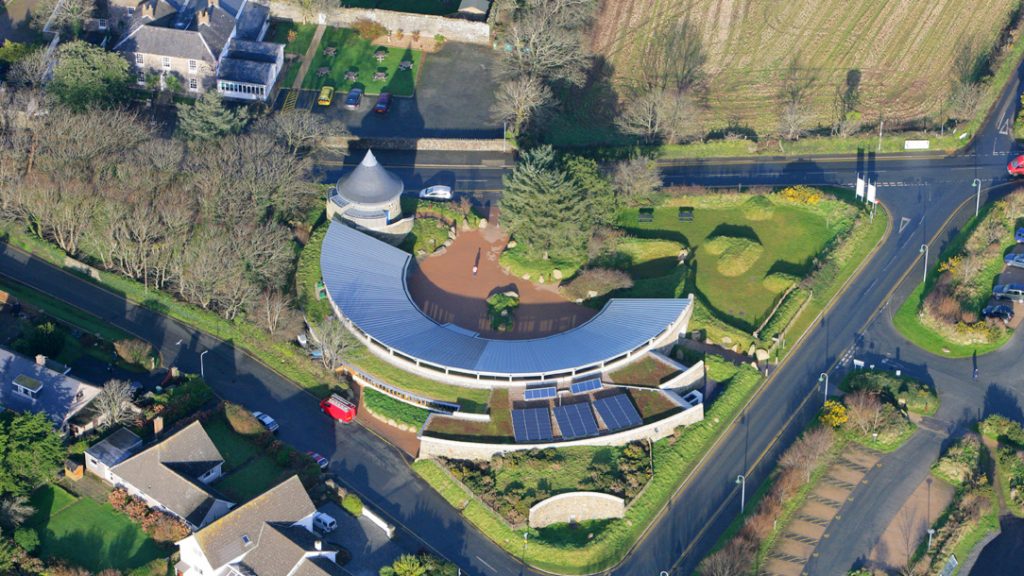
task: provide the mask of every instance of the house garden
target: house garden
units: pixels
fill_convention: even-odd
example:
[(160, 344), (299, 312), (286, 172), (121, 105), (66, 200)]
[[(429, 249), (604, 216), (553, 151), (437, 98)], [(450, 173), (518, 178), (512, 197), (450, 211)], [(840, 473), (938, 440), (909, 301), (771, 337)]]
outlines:
[(305, 78), (301, 81), (303, 89), (317, 90), (326, 85), (334, 87), (339, 94), (343, 94), (352, 88), (363, 88), (365, 95), (375, 95), (385, 91), (398, 96), (412, 96), (415, 90), (415, 82), (423, 61), (423, 54), (419, 50), (374, 44), (373, 39), (388, 32), (382, 29), (376, 34), (362, 34), (355, 29), (327, 27)]
[(939, 255), (936, 264), (929, 269), (927, 279), (912, 292), (898, 310), (893, 319), (894, 324), (904, 336), (915, 344), (935, 354), (952, 357), (962, 357), (996, 350), (1008, 341), (1011, 331), (999, 320), (985, 320), (980, 318), (981, 309), (990, 301), (992, 288), (1004, 267), (1004, 255), (1015, 245), (1014, 232), (1024, 217), (1024, 191), (1015, 191), (998, 201), (985, 205), (978, 216), (970, 221)]

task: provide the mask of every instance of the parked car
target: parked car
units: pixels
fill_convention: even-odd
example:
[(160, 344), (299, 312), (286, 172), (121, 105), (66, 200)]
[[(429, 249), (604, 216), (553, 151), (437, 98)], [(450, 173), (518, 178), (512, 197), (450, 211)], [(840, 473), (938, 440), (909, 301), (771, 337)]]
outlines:
[(991, 305), (986, 307), (982, 310), (981, 314), (983, 318), (997, 318), (1007, 322), (1011, 321), (1014, 315), (1012, 307), (1005, 305)]
[(347, 94), (344, 103), (345, 108), (352, 110), (360, 108), (363, 92), (362, 88), (352, 88)]
[(330, 106), (332, 102), (335, 91), (335, 88), (330, 86), (325, 86), (321, 88), (318, 99), (318, 104), (321, 106)]
[(392, 103), (392, 94), (388, 92), (382, 92), (379, 96), (373, 109), (374, 112), (378, 114), (384, 114), (388, 112)]
[(436, 185), (424, 189), (419, 192), (419, 198), (433, 200), (452, 200), (452, 191), (451, 187), (442, 185)]
[(252, 412), (252, 416), (256, 418), (267, 430), (273, 433), (279, 428), (279, 424), (269, 415), (259, 411)]
[(1012, 176), (1020, 176), (1024, 175), (1024, 155), (1019, 155), (1012, 160), (1008, 165), (1008, 173)]
[(1015, 254), (1007, 254), (1004, 258), (1004, 263), (1008, 266), (1022, 268), (1024, 268), (1024, 253), (1019, 253)]
[(337, 528), (337, 522), (333, 517), (325, 513), (319, 512), (315, 512), (313, 519), (313, 526), (322, 533), (326, 534), (331, 532)]
[(1024, 243), (1024, 228), (1018, 228), (1015, 233), (1015, 239), (1016, 243)]
[(322, 411), (333, 419), (346, 423), (351, 422), (356, 415), (356, 405), (336, 394), (333, 394), (328, 398), (323, 399), (320, 403), (320, 407)]
[(321, 470), (325, 470), (329, 467), (330, 461), (325, 457), (316, 452), (311, 451), (307, 451), (306, 454), (318, 465)]
[(992, 291), (993, 298), (1010, 300), (1018, 302), (1024, 302), (1024, 284), (1005, 284), (1003, 285), (996, 285)]

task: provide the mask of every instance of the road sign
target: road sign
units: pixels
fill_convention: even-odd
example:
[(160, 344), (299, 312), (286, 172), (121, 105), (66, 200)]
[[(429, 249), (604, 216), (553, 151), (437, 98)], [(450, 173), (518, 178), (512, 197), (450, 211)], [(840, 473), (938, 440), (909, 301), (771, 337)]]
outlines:
[(858, 175), (857, 179), (856, 188), (856, 197), (860, 199), (864, 199), (864, 193), (865, 183), (863, 179)]
[(876, 188), (874, 183), (869, 182), (867, 185), (867, 192), (866, 199), (868, 203), (875, 203)]
[(941, 571), (939, 576), (951, 576), (953, 572), (957, 567), (959, 565), (955, 555), (951, 555)]

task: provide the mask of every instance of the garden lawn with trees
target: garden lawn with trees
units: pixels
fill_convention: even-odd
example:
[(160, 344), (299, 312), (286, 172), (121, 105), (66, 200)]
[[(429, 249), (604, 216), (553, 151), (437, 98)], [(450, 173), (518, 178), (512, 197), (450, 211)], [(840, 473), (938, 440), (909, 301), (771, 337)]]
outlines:
[[(580, 574), (597, 572), (615, 565), (624, 555), (723, 431), (734, 419), (762, 381), (762, 375), (749, 365), (736, 366), (717, 356), (707, 356), (708, 377), (718, 382), (720, 392), (706, 404), (705, 420), (694, 425), (677, 428), (672, 436), (653, 443), (654, 473), (647, 485), (631, 502), (623, 519), (585, 524), (573, 529), (567, 525), (559, 525), (543, 530), (529, 529), (529, 545), (525, 552), (524, 562), (542, 569), (563, 574)], [(457, 480), (437, 460), (419, 460), (412, 468), (451, 504), (461, 511), (464, 517), (508, 552), (516, 556), (523, 555), (523, 530), (512, 526), (502, 515), (479, 500), (467, 496), (466, 486)], [(582, 487), (585, 477), (569, 478), (560, 471), (548, 477), (550, 482), (578, 482)]]
[[(365, 95), (375, 95), (385, 91), (398, 96), (412, 96), (415, 91), (415, 82), (423, 61), (423, 52), (409, 48), (379, 46), (364, 38), (354, 29), (328, 27), (318, 47), (302, 85), (303, 89), (317, 90), (326, 85), (334, 87), (339, 95), (343, 95), (352, 88), (362, 88)], [(411, 70), (399, 70), (399, 63), (410, 60), (413, 64)], [(387, 72), (384, 80), (374, 80), (374, 74), (379, 71)], [(379, 49), (386, 54), (382, 61), (378, 61), (375, 54)], [(348, 72), (357, 72), (357, 78), (351, 81), (345, 77)], [(322, 68), (328, 68), (328, 74), (321, 76), (317, 72)], [(331, 56), (326, 53), (326, 49), (335, 49), (335, 55)]]
[(983, 207), (978, 217), (971, 219), (939, 255), (929, 269), (926, 281), (915, 288), (894, 315), (893, 323), (903, 336), (918, 346), (937, 355), (949, 357), (962, 357), (990, 352), (1003, 346), (1013, 333), (998, 319), (980, 319), (980, 311), (990, 301), (992, 288), (1004, 267), (1004, 255), (1015, 245), (1014, 231), (1024, 217), (1024, 191), (1014, 191), (1004, 198)]

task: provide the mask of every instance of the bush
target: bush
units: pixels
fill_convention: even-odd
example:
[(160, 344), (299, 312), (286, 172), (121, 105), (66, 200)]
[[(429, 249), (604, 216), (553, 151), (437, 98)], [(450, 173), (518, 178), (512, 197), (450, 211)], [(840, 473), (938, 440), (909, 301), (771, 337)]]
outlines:
[(145, 530), (156, 542), (165, 543), (177, 542), (187, 537), (190, 533), (188, 529), (181, 521), (174, 517), (164, 513), (155, 511), (150, 514), (151, 521)]
[(368, 41), (371, 41), (377, 38), (388, 34), (388, 29), (381, 24), (368, 19), (363, 18), (355, 21), (352, 26), (361, 38)]
[(36, 550), (40, 543), (40, 539), (36, 530), (29, 528), (17, 528), (14, 533), (14, 541), (22, 548), (30, 554)]
[(266, 430), (262, 425), (248, 410), (241, 406), (230, 402), (225, 402), (224, 407), (224, 413), (227, 420), (234, 431), (245, 436), (255, 436), (264, 434)]
[(438, 47), (442, 46), (446, 41), (446, 37), (442, 34), (438, 33), (440, 34), (435, 34), (434, 38), (435, 42)]
[(992, 415), (982, 421), (979, 427), (982, 434), (987, 437), (996, 440), (1001, 443), (1013, 444), (1017, 447), (1024, 447), (1024, 430), (1022, 430), (1021, 425), (1012, 420), (1001, 415)]
[(857, 371), (847, 375), (840, 385), (841, 389), (848, 392), (864, 390), (879, 394), (882, 401), (896, 405), (906, 407), (908, 411), (920, 414), (931, 415), (937, 410), (939, 402), (935, 392), (927, 385), (914, 379), (883, 371)]
[(145, 368), (149, 362), (153, 352), (153, 348), (149, 343), (139, 339), (123, 339), (115, 342), (114, 347), (118, 356), (125, 362)]
[(360, 517), (363, 512), (363, 504), (360, 498), (354, 494), (348, 493), (343, 498), (341, 504), (344, 509), (355, 517)]
[(778, 195), (785, 200), (801, 204), (814, 205), (818, 204), (822, 199), (822, 193), (817, 189), (802, 185), (784, 188)]
[(584, 300), (603, 296), (615, 290), (627, 289), (633, 286), (633, 281), (629, 275), (623, 271), (605, 268), (591, 268), (583, 271), (561, 289), (568, 298), (575, 300)]
[(51, 321), (31, 327), (24, 336), (16, 342), (14, 346), (16, 351), (27, 356), (33, 357), (40, 354), (52, 358), (60, 354), (64, 347), (66, 331)]
[(980, 439), (975, 434), (968, 434), (952, 445), (933, 467), (933, 473), (958, 488), (965, 485), (974, 483), (980, 471), (981, 445)]

